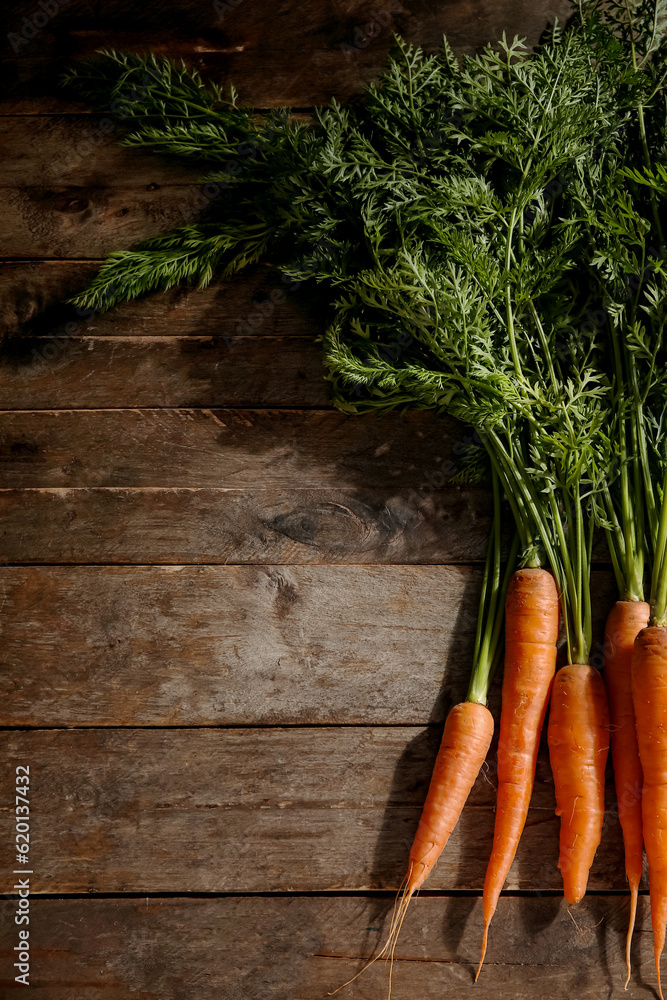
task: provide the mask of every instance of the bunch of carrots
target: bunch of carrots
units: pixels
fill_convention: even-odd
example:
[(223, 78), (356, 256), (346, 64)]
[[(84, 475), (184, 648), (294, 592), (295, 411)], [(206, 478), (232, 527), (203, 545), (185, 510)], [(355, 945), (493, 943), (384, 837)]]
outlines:
[[(503, 493), (515, 516), (520, 568), (508, 577), (517, 550), (512, 551), (502, 588), (498, 556), (488, 558), (468, 697), (450, 711), (388, 938), (378, 957), (391, 956), (411, 897), (422, 885), (448, 841), (488, 752), (495, 724), (485, 702), (499, 644), (498, 594), (505, 595), (504, 659), (495, 829), (484, 885), (480, 977), (491, 922), (527, 820), (543, 723), (549, 707), (548, 744), (560, 825), (559, 865), (568, 904), (581, 902), (603, 829), (605, 770), (610, 743), (632, 903), (626, 945), (627, 984), (644, 846), (648, 858), (656, 969), (661, 999), (660, 962), (667, 923), (667, 555), (667, 380), (663, 374), (667, 292), (662, 230), (667, 185), (667, 171), (658, 161), (665, 151), (664, 71), (655, 55), (665, 12), (645, 3), (640, 16), (653, 15), (652, 35), (641, 34), (635, 19), (611, 19), (597, 6), (533, 56), (491, 52), (475, 61), (475, 86), (486, 93), (481, 110), (466, 87), (466, 68), (455, 71), (451, 96), (468, 117), (450, 133), (460, 177), (482, 156), (495, 166), (504, 160), (503, 185), (463, 215), (454, 211), (436, 234), (406, 233), (397, 261), (379, 264), (348, 281), (326, 339), (326, 357), (342, 400), (354, 411), (400, 404), (440, 407), (475, 427), (486, 452), (497, 506)], [(605, 624), (604, 676), (588, 663), (592, 644), (590, 582), (593, 530), (598, 526), (606, 535), (620, 595)], [(555, 213), (544, 193), (559, 175), (572, 140), (539, 59), (562, 66), (583, 55), (571, 105), (590, 117), (575, 134), (581, 152)], [(539, 111), (531, 119), (515, 98), (504, 109), (504, 142), (499, 142), (498, 121), (488, 113), (488, 93), (497, 88), (501, 104), (514, 77), (515, 87), (527, 87)], [(387, 362), (392, 322), (412, 331), (409, 348)], [(555, 672), (560, 618), (565, 626), (569, 663)], [(612, 57), (619, 47), (630, 56), (619, 73)], [(502, 226), (489, 210), (495, 197), (502, 206)], [(527, 166), (541, 159), (549, 166), (535, 177)], [(607, 99), (598, 83), (609, 68)], [(623, 86), (629, 98), (624, 106), (615, 88)], [(499, 544), (495, 525), (489, 552)]]
[[(449, 714), (400, 897), (381, 956), (391, 956), (410, 901), (446, 845), (489, 749), (495, 725), (486, 703), (493, 672), (504, 655), (495, 830), (484, 888), (480, 975), (492, 919), (526, 822), (545, 715), (560, 827), (559, 865), (568, 903), (581, 901), (603, 828), (605, 765), (611, 747), (632, 905), (626, 945), (627, 979), (644, 848), (647, 853), (658, 987), (667, 920), (667, 607), (667, 290), (663, 230), (667, 217), (667, 0), (580, 0), (568, 25), (552, 27), (532, 53), (515, 39), (458, 61), (446, 43), (430, 57), (400, 41), (386, 75), (353, 107), (320, 109), (311, 126), (283, 115), (256, 116), (186, 69), (155, 58), (109, 53), (72, 71), (69, 80), (104, 106), (112, 101), (135, 126), (125, 144), (206, 162), (220, 191), (202, 220), (111, 256), (76, 305), (95, 311), (186, 280), (204, 285), (261, 259), (274, 263), (294, 284), (311, 286), (328, 309), (322, 350), (336, 405), (350, 413), (397, 408), (427, 408), (453, 416), (475, 430), (480, 446), (471, 450), (461, 475), (491, 482), (495, 511), (483, 579), (469, 691)], [(591, 563), (595, 531), (605, 533), (620, 597), (606, 620), (604, 674), (592, 667)], [(510, 509), (516, 533), (504, 569), (501, 553), (502, 502)], [(555, 672), (560, 625), (565, 632), (568, 663)]]

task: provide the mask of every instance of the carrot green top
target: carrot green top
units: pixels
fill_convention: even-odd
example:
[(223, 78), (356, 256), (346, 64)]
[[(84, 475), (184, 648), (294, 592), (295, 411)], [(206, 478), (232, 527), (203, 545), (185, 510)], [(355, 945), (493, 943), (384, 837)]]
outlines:
[[(590, 573), (593, 526), (603, 520), (612, 540), (614, 563), (628, 593), (639, 593), (643, 555), (641, 532), (627, 512), (637, 501), (640, 478), (648, 474), (641, 435), (625, 411), (618, 424), (621, 446), (608, 434), (611, 378), (627, 378), (629, 351), (619, 346), (615, 377), (605, 369), (606, 331), (594, 325), (583, 334), (590, 294), (577, 279), (591, 260), (591, 235), (607, 212), (623, 220), (622, 202), (604, 186), (605, 167), (630, 140), (637, 120), (644, 148), (649, 143), (643, 117), (658, 89), (665, 0), (582, 0), (568, 25), (552, 27), (532, 54), (516, 38), (457, 61), (447, 43), (429, 57), (398, 39), (386, 74), (352, 107), (320, 109), (313, 125), (299, 123), (286, 112), (257, 115), (186, 69), (156, 57), (107, 53), (72, 70), (68, 80), (133, 126), (125, 144), (196, 160), (208, 173), (211, 201), (200, 219), (130, 250), (113, 254), (76, 305), (94, 312), (144, 293), (187, 281), (203, 285), (261, 259), (275, 263), (293, 288), (307, 283), (329, 308), (323, 354), (337, 405), (349, 412), (398, 407), (430, 408), (449, 413), (477, 429), (516, 521), (523, 565), (552, 567), (561, 596), (571, 662), (586, 662), (591, 644)], [(655, 514), (655, 552), (667, 553), (667, 516)], [(659, 215), (654, 191), (649, 201), (655, 220)]]
[(575, 222), (585, 231), (589, 249), (587, 309), (605, 335), (608, 358), (610, 434), (614, 437), (615, 457), (599, 500), (599, 519), (606, 529), (612, 561), (622, 599), (643, 601), (646, 565), (651, 564), (651, 603), (653, 623), (667, 624), (667, 512), (664, 501), (667, 478), (667, 397), (664, 367), (665, 296), (667, 292), (663, 231), (667, 192), (667, 172), (660, 162), (667, 146), (667, 124), (664, 96), (667, 68), (665, 61), (665, 28), (667, 9), (663, 2), (628, 4), (626, 16), (619, 21), (618, 33), (628, 54), (629, 86), (634, 92), (634, 104), (626, 111), (627, 123), (602, 158), (588, 164), (590, 183), (584, 196), (575, 192), (581, 210)]

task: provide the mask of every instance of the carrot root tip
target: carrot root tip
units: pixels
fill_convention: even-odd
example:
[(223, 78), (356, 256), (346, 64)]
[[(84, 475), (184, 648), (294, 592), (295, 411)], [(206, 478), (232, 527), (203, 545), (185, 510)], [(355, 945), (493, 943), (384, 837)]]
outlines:
[(480, 975), (484, 960), (487, 948), (488, 934), (489, 925), (487, 921), (485, 921), (482, 943), (481, 955), (474, 979), (475, 984), (476, 983)]
[(623, 990), (627, 990), (631, 975), (631, 948), (636, 916), (638, 897), (638, 884), (632, 882), (631, 887), (631, 897), (630, 912), (628, 928), (626, 939), (626, 964), (627, 974)]
[(660, 947), (658, 951), (656, 945), (655, 963), (657, 978), (658, 993), (661, 1000), (665, 1000), (664, 999), (661, 982), (660, 963), (660, 959), (662, 951), (662, 947)]
[(350, 979), (326, 995), (333, 996), (353, 982), (372, 965), (381, 958), (389, 959), (390, 964), (388, 994), (388, 1000), (391, 998), (393, 963), (395, 946), (411, 899), (415, 890), (410, 884), (410, 871), (399, 889), (395, 904), (387, 940), (381, 950), (363, 966), (361, 970)]

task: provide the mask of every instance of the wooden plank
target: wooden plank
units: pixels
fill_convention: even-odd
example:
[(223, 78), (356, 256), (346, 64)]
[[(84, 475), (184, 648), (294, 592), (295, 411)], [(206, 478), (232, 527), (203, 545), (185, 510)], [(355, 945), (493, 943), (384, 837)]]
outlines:
[[(34, 904), (30, 928), (33, 975), (31, 987), (52, 1000), (124, 1000), (130, 995), (146, 1000), (304, 1000), (327, 995), (362, 966), (357, 956), (367, 955), (388, 930), (392, 900), (354, 896), (350, 898), (270, 898), (62, 900), (42, 899)], [(624, 978), (623, 941), (628, 915), (628, 899), (610, 896), (589, 896), (572, 912), (561, 898), (503, 898), (493, 926), (483, 974), (474, 992), (485, 1000), (530, 1000), (541, 995), (552, 1000), (595, 1000), (620, 989)], [(392, 994), (394, 1000), (437, 999), (468, 1000), (480, 942), (482, 922), (480, 898), (421, 898), (415, 900), (404, 922), (396, 950)], [(628, 999), (655, 997), (648, 900), (641, 898), (633, 948), (633, 974)], [(387, 994), (387, 964), (377, 963), (343, 994), (358, 1000), (374, 1000)], [(0, 901), (4, 921), (0, 924), (1, 986), (13, 985), (7, 974), (17, 937), (13, 921), (14, 901)]]
[(255, 490), (179, 489), (38, 489), (0, 490), (0, 559), (10, 563), (202, 564), (207, 563), (445, 563), (478, 561), (484, 558), (492, 505), (487, 490), (451, 487), (424, 498), (408, 490), (266, 489)]
[(81, 261), (6, 262), (0, 271), (0, 324), (7, 333), (59, 338), (76, 332), (94, 337), (117, 336), (200, 336), (225, 338), (243, 336), (283, 336), (313, 338), (321, 323), (321, 318), (295, 286), (283, 281), (276, 271), (268, 267), (251, 268), (222, 283), (216, 283), (204, 290), (175, 289), (122, 305), (109, 313), (93, 316), (64, 304), (88, 283), (99, 269), (99, 263)]
[(20, 258), (44, 257), (83, 258), (102, 258), (112, 251), (129, 246), (195, 218), (205, 203), (198, 185), (160, 186), (134, 186), (101, 187), (90, 181), (87, 185), (76, 187), (53, 185), (17, 187), (3, 191), (3, 226), (0, 235), (0, 256)]
[(321, 407), (329, 405), (329, 384), (325, 379), (317, 345), (302, 338), (196, 337), (145, 337), (141, 338), (76, 336), (59, 338), (9, 338), (0, 352), (0, 407), (4, 409), (66, 409), (114, 407), (169, 407), (256, 406)]
[[(12, 802), (15, 765), (30, 766), (32, 803), (31, 836), (36, 848), (32, 882), (34, 892), (166, 892), (359, 890), (369, 888), (397, 888), (406, 871), (408, 854), (428, 785), (440, 736), (439, 729), (345, 727), (329, 729), (77, 730), (4, 732), (0, 737), (6, 764), (0, 775), (1, 801)], [(482, 772), (446, 849), (429, 879), (430, 889), (480, 889), (492, 840), (495, 792), (490, 776)], [(557, 821), (550, 770), (542, 755), (524, 835), (507, 882), (507, 888), (560, 889)], [(591, 869), (589, 889), (625, 889), (621, 827), (611, 819)], [(10, 812), (6, 808), (0, 821), (4, 843), (10, 843)]]
[(337, 411), (247, 410), (147, 410), (0, 412), (0, 486), (7, 488), (46, 487), (287, 488), (356, 487), (394, 490), (407, 486), (423, 498), (434, 494), (454, 472), (471, 433), (453, 420), (430, 413), (347, 416)]
[(61, 111), (77, 107), (72, 98), (55, 91), (54, 81), (69, 59), (88, 55), (99, 48), (113, 47), (128, 50), (153, 50), (176, 58), (183, 57), (221, 84), (236, 83), (243, 100), (260, 107), (287, 105), (303, 107), (350, 97), (382, 71), (393, 33), (399, 33), (417, 43), (434, 49), (445, 32), (457, 51), (472, 51), (483, 43), (498, 41), (504, 29), (511, 38), (517, 32), (534, 45), (548, 18), (563, 17), (569, 8), (562, 0), (478, 0), (473, 10), (462, 0), (433, 6), (392, 0), (378, 0), (370, 7), (359, 0), (335, 0), (296, 7), (287, 0), (250, 2), (219, 0), (217, 6), (206, 0), (152, 0), (139, 8), (125, 0), (114, 0), (101, 6), (89, 0), (66, 6), (43, 27), (25, 26), (23, 16), (31, 20), (39, 9), (29, 0), (13, 4), (6, 31), (19, 38), (8, 37), (4, 58), (5, 112)]
[[(468, 566), (330, 566), (6, 567), (0, 573), (0, 633), (3, 637), (0, 677), (0, 726), (103, 725), (404, 724), (440, 721), (452, 703), (464, 698), (471, 661), (481, 570)], [(601, 664), (602, 622), (615, 596), (611, 573), (598, 572), (593, 581), (596, 666)]]
[(309, 723), (422, 723), (443, 717), (444, 704), (463, 697), (473, 641), (475, 602), (462, 606), (465, 595), (477, 592), (481, 571), (465, 567), (199, 567), (99, 567), (6, 568), (0, 573), (2, 654), (0, 725), (195, 725)]
[(74, 187), (89, 186), (94, 179), (94, 186), (107, 188), (134, 186), (147, 188), (178, 184), (195, 185), (207, 170), (189, 161), (121, 147), (117, 141), (131, 129), (114, 115), (57, 115), (11, 116), (0, 117), (0, 188), (60, 186)]

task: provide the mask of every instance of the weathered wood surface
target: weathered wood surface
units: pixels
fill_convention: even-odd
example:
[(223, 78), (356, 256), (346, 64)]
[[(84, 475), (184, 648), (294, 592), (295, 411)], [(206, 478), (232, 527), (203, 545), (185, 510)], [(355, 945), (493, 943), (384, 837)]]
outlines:
[(198, 564), (288, 563), (457, 563), (483, 560), (490, 521), (491, 506), (488, 491), (477, 488), (452, 487), (423, 498), (411, 490), (317, 489), (126, 489), (100, 488), (0, 490), (0, 562), (17, 563)]
[(353, 487), (389, 489), (408, 487), (424, 498), (443, 486), (459, 466), (460, 456), (471, 438), (470, 431), (451, 420), (428, 412), (347, 417), (338, 411), (250, 410), (189, 410), (147, 409), (0, 413), (0, 486), (7, 488), (41, 487), (288, 488)]
[[(79, 730), (11, 731), (0, 734), (4, 767), (0, 776), (2, 802), (11, 802), (15, 765), (29, 763), (31, 777), (31, 840), (34, 844), (34, 892), (233, 892), (397, 889), (405, 873), (410, 845), (418, 822), (440, 739), (439, 727), (362, 727), (263, 729)], [(481, 889), (493, 835), (495, 770), (491, 752), (488, 771), (481, 772), (461, 818), (428, 882), (431, 890)], [(557, 867), (559, 829), (550, 770), (542, 753), (526, 827), (506, 885), (508, 889), (559, 890), (563, 887)], [(620, 825), (611, 812), (589, 878), (589, 889), (626, 889)], [(11, 842), (8, 810), (1, 822), (4, 843)]]
[[(396, 724), (440, 721), (450, 706), (465, 696), (473, 644), (481, 570), (466, 566), (330, 566), (8, 567), (0, 574), (0, 659), (0, 725), (194, 725), (323, 723)], [(610, 573), (598, 572), (593, 579), (595, 661), (599, 666), (604, 618), (615, 596)]]
[(0, 188), (57, 186), (88, 187), (94, 177), (95, 186), (101, 188), (125, 187), (129, 183), (146, 187), (197, 183), (206, 171), (187, 160), (122, 148), (118, 142), (131, 128), (116, 116), (91, 114), (76, 115), (0, 116)]
[(409, 1), (379, 0), (370, 7), (359, 0), (338, 0), (298, 5), (288, 1), (252, 3), (242, 0), (186, 0), (165, 0), (137, 5), (125, 0), (114, 0), (101, 6), (89, 0), (80, 0), (63, 7), (44, 27), (24, 26), (23, 17), (33, 18), (38, 9), (31, 0), (22, 0), (6, 10), (3, 35), (24, 33), (33, 37), (5, 42), (2, 68), (5, 94), (2, 106), (5, 112), (64, 111), (78, 107), (72, 95), (59, 93), (55, 85), (60, 71), (71, 58), (78, 58), (105, 47), (157, 51), (173, 57), (183, 57), (220, 83), (234, 82), (244, 100), (258, 106), (306, 106), (350, 97), (382, 71), (393, 33), (399, 33), (414, 42), (435, 48), (445, 32), (457, 51), (473, 51), (482, 44), (497, 41), (505, 29), (510, 37), (517, 32), (533, 45), (548, 20), (565, 14), (570, 7), (561, 0), (477, 0), (473, 3), (425, 4)]
[(0, 234), (0, 256), (20, 258), (100, 258), (117, 249), (129, 246), (194, 219), (202, 207), (200, 185), (158, 186), (134, 184), (130, 178), (127, 184), (114, 187), (100, 187), (91, 182), (87, 186), (71, 187), (57, 185), (13, 188), (2, 192), (3, 224)]
[(329, 388), (324, 376), (318, 347), (299, 338), (248, 338), (186, 337), (101, 338), (72, 336), (61, 338), (9, 338), (0, 352), (0, 409), (62, 409), (96, 407), (173, 407), (258, 406), (322, 407), (329, 405)]
[(201, 291), (179, 288), (122, 305), (109, 313), (93, 316), (66, 305), (66, 301), (82, 289), (98, 271), (99, 263), (80, 261), (57, 261), (6, 262), (0, 269), (0, 329), (10, 334), (56, 337), (77, 331), (91, 337), (119, 336), (208, 336), (213, 337), (264, 336), (303, 337), (313, 341), (321, 322), (321, 317), (298, 289), (285, 282), (275, 270), (267, 267), (250, 268), (239, 275)]
[(463, 600), (479, 586), (481, 571), (466, 567), (330, 567), (8, 568), (0, 575), (0, 631), (3, 636), (0, 678), (1, 725), (193, 725), (303, 723), (422, 723), (443, 718), (445, 707), (464, 696), (474, 634), (475, 602)]
[[(123, 1000), (132, 996), (145, 1000), (311, 1000), (325, 996), (355, 973), (388, 929), (393, 899), (354, 897), (346, 898), (274, 898), (38, 900), (31, 916), (31, 947), (36, 972), (31, 987), (39, 996), (55, 1000)], [(392, 994), (395, 1000), (442, 1000), (443, 996), (457, 1000), (534, 1000), (538, 995), (553, 1000), (596, 1000), (621, 993), (624, 971), (621, 958), (628, 913), (628, 898), (615, 896), (589, 896), (572, 912), (561, 898), (502, 898), (492, 931), (483, 975), (471, 993), (482, 928), (480, 899), (419, 897), (408, 912), (396, 950)], [(633, 948), (633, 974), (627, 1000), (655, 997), (648, 900), (641, 898)], [(385, 963), (376, 964), (342, 994), (355, 1000), (375, 1000), (386, 995), (388, 969)], [(12, 901), (0, 901), (0, 953), (4, 976), (16, 941)], [(10, 980), (0, 978), (0, 988), (11, 986)]]

